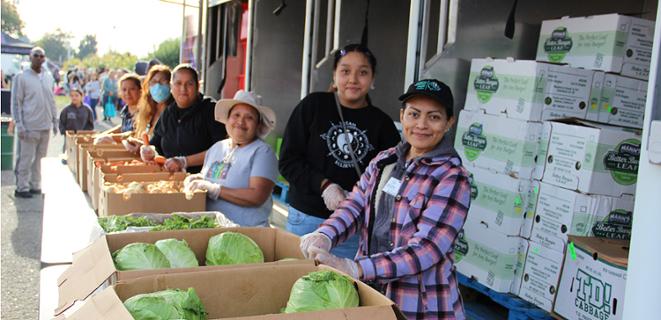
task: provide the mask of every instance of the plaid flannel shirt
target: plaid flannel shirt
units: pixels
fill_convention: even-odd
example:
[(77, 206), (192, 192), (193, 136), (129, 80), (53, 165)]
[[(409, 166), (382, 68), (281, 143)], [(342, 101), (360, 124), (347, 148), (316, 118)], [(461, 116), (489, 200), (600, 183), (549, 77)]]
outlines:
[(408, 319), (464, 319), (465, 315), (454, 268), (453, 248), (458, 233), (462, 228), (466, 218), (470, 202), (470, 188), (467, 171), (462, 167), (460, 158), (454, 154), (447, 154), (430, 158), (418, 158), (407, 166), (398, 195), (395, 199), (394, 213), (391, 228), (391, 238), (394, 243), (393, 250), (368, 256), (368, 230), (372, 200), (381, 170), (377, 164), (388, 157), (396, 156), (397, 146), (382, 152), (373, 159), (352, 192), (328, 220), (321, 225), (318, 231), (330, 237), (334, 246), (360, 231), (360, 243), (356, 260), (364, 271), (361, 280), (385, 284), (385, 295), (393, 300)]

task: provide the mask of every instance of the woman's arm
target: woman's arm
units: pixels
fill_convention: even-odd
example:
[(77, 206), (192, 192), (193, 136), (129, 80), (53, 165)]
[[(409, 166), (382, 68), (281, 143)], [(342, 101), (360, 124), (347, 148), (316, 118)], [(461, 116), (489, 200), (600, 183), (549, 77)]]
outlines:
[(464, 225), (470, 201), (470, 186), (466, 172), (459, 167), (454, 167), (449, 170), (434, 189), (432, 195), (428, 201), (427, 205), (423, 210), (416, 227), (417, 231), (409, 241), (388, 252), (383, 252), (357, 260), (363, 272), (362, 280), (368, 281), (373, 280), (395, 280), (402, 277), (418, 274), (440, 263), (451, 248), (458, 233)]
[(274, 182), (268, 179), (261, 177), (250, 177), (248, 188), (234, 188), (222, 187), (220, 191), (219, 198), (240, 206), (251, 207), (257, 207), (263, 204), (271, 195), (274, 186)]
[(205, 157), (207, 150), (194, 154), (186, 156), (187, 167), (198, 166), (199, 166), (203, 165)]

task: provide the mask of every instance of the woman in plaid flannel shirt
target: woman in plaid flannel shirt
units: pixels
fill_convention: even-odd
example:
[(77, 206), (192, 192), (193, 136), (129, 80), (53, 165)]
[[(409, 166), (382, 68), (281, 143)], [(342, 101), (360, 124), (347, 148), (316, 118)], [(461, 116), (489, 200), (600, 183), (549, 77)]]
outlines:
[[(334, 213), (315, 232), (302, 237), (301, 248), (305, 256), (331, 266), (363, 281), (371, 283), (397, 304), (408, 319), (464, 319), (465, 315), (454, 270), (453, 247), (458, 234), (464, 224), (470, 202), (470, 188), (467, 171), (462, 167), (460, 159), (453, 147), (451, 138), (445, 135), (454, 123), (452, 94), (449, 87), (439, 80), (419, 80), (411, 85), (405, 94), (399, 98), (403, 103), (400, 115), (405, 141), (395, 147), (382, 152), (373, 159), (352, 192)], [(337, 257), (329, 253), (330, 249), (355, 233), (360, 234), (360, 243), (357, 255), (354, 260)]]

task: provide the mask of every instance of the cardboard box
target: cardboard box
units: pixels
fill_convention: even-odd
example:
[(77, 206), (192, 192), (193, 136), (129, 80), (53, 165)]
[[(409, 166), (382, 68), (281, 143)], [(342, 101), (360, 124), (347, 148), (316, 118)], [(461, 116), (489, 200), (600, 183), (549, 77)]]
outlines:
[(598, 112), (590, 112), (588, 120), (620, 126), (638, 128), (642, 128), (646, 102), (648, 84), (646, 81), (624, 77), (613, 74), (606, 74), (598, 108)]
[(628, 255), (629, 245), (627, 241), (606, 240), (594, 238), (570, 237), (575, 246), (575, 257), (568, 251), (565, 258), (562, 275), (557, 296), (554, 312), (563, 317), (572, 320), (622, 320), (627, 273)]
[(459, 234), (454, 249), (454, 253), (456, 270), (468, 277), (473, 279), (495, 291), (507, 293), (511, 290), (514, 281), (519, 249), (519, 237), (505, 235), (492, 230), (478, 221), (472, 220), (470, 215)]
[(630, 195), (624, 195), (620, 197), (614, 197), (599, 195), (591, 195), (583, 194), (541, 182), (538, 194), (534, 222), (530, 239), (551, 248), (556, 251), (562, 251), (566, 245), (568, 235), (581, 236), (595, 236), (595, 231), (598, 236), (620, 239), (630, 239), (631, 231), (632, 214), (634, 206), (634, 198)]
[(129, 173), (141, 173), (164, 172), (163, 168), (157, 165), (127, 166), (115, 166), (104, 164), (107, 163), (106, 159), (97, 157), (96, 158), (88, 157), (88, 167), (93, 169), (88, 170), (89, 175), (87, 180), (88, 184), (88, 193), (90, 197), (93, 210), (98, 210), (98, 205), (100, 194), (101, 185), (105, 182), (104, 176), (108, 174), (113, 175)]
[(129, 320), (133, 319), (124, 307), (122, 302), (135, 295), (173, 288), (187, 289), (193, 287), (200, 298), (210, 319), (298, 319), (302, 320), (321, 319), (339, 320), (350, 319), (406, 319), (392, 301), (359, 280), (355, 282), (360, 301), (359, 307), (352, 308), (289, 314), (282, 314), (280, 310), (286, 306), (294, 282), (308, 273), (323, 270), (335, 270), (326, 266), (316, 266), (309, 263), (296, 265), (267, 265), (244, 268), (233, 268), (215, 271), (151, 276), (124, 282), (113, 286), (94, 296), (78, 310), (65, 319), (98, 319)]
[(508, 235), (518, 236), (524, 219), (524, 214), (526, 209), (528, 193), (530, 189), (530, 180), (520, 179), (516, 179), (506, 175), (495, 173), (491, 171), (477, 168), (470, 168), (471, 186), (471, 203), (468, 214), (473, 219), (485, 223), (491, 230)]
[(526, 206), (520, 231), (520, 236), (526, 239), (530, 239), (531, 237), (534, 221), (540, 185), (540, 182), (536, 180), (532, 180), (530, 183), (528, 193), (526, 199)]
[(496, 59), (472, 59), (465, 109), (473, 111), (482, 111), (488, 114), (497, 115), (527, 121), (536, 121), (569, 117), (573, 117), (585, 119), (588, 108), (591, 103), (598, 104), (604, 73), (528, 60)]
[(624, 194), (634, 194), (639, 163), (641, 139), (639, 130), (621, 128), (608, 125), (578, 120), (569, 120), (563, 121), (558, 120), (548, 122), (549, 130), (548, 137), (540, 139), (543, 144), (548, 140), (547, 152), (545, 156), (539, 155), (537, 160), (545, 159), (543, 167), (539, 165), (536, 173), (543, 172), (541, 180), (547, 183), (588, 194), (598, 194), (618, 197)]
[(76, 145), (79, 137), (81, 142), (92, 142), (93, 137), (96, 133), (95, 131), (85, 130), (75, 131), (71, 130), (67, 130), (65, 133), (65, 148), (67, 156), (67, 164), (71, 171), (75, 173), (77, 164), (77, 149)]
[(540, 308), (549, 312), (553, 311), (553, 306), (558, 289), (558, 282), (559, 282), (564, 255), (563, 251), (558, 252), (533, 241), (528, 241), (529, 248), (528, 249), (519, 296), (523, 299), (534, 304)]
[[(86, 248), (74, 254), (72, 266), (63, 273), (58, 280), (59, 300), (57, 314), (66, 309), (77, 300), (83, 300), (96, 290), (99, 286), (105, 283), (113, 284), (119, 281), (152, 275), (216, 270), (234, 266), (204, 266), (206, 251), (209, 239), (213, 236), (229, 231), (242, 233), (255, 241), (263, 251), (266, 262), (273, 262), (286, 258), (304, 259), (299, 247), (301, 238), (283, 230), (272, 228), (213, 228), (186, 230), (111, 234), (102, 236)], [(137, 242), (154, 243), (160, 239), (174, 238), (186, 241), (191, 249), (195, 254), (201, 266), (192, 268), (179, 268), (144, 270), (118, 271), (115, 267), (111, 254), (129, 244)], [(311, 259), (279, 262), (285, 264), (291, 264), (312, 263)]]
[(83, 192), (87, 192), (87, 187), (88, 185), (87, 180), (89, 176), (88, 157), (102, 157), (106, 159), (116, 159), (129, 160), (138, 158), (138, 156), (127, 151), (120, 145), (102, 145), (82, 144), (79, 145), (78, 158), (79, 163), (78, 167), (77, 176), (78, 182)]
[(461, 157), (464, 165), (470, 170), (471, 166), (490, 170), (522, 179), (528, 179), (534, 175), (535, 165), (535, 160), (538, 150), (542, 124), (538, 122), (529, 122), (461, 110), (459, 117), (455, 139), (455, 148)]
[[(85, 191), (89, 192), (90, 188), (93, 186), (94, 170), (95, 166), (93, 161), (90, 161), (90, 152), (99, 151), (94, 155), (102, 155), (102, 158), (105, 162), (105, 159), (111, 159), (117, 155), (121, 158), (126, 158), (128, 153), (127, 154), (125, 149), (122, 145), (106, 144), (96, 145), (88, 146), (83, 157), (84, 158), (80, 160), (87, 163), (84, 165), (86, 177), (83, 179), (86, 184)], [(133, 159), (137, 159), (138, 155), (132, 155)], [(110, 152), (110, 154), (106, 154), (106, 152)]]
[[(134, 193), (127, 197), (123, 194), (111, 192), (104, 190), (102, 186), (99, 195), (99, 200), (98, 215), (102, 217), (112, 215), (120, 215), (137, 212), (168, 213), (176, 211), (188, 212), (203, 211), (206, 209), (206, 192), (195, 191), (191, 199), (187, 199), (185, 192), (167, 193)], [(157, 173), (130, 173), (112, 176), (105, 176), (105, 182), (114, 183), (126, 183), (134, 181), (146, 182), (163, 181), (182, 181), (186, 178), (186, 173), (178, 173), (161, 172)]]
[(536, 60), (558, 63), (567, 63), (574, 67), (612, 72), (640, 79), (648, 80), (654, 31), (654, 21), (614, 14), (592, 16), (543, 20), (538, 44)]

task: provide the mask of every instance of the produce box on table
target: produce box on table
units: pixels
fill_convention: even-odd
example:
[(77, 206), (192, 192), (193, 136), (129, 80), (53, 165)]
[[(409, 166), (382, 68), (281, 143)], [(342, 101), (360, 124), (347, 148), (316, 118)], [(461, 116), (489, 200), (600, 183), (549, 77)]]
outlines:
[(87, 181), (88, 187), (88, 193), (90, 197), (93, 209), (98, 210), (99, 195), (100, 189), (104, 182), (105, 175), (114, 175), (130, 173), (141, 173), (164, 172), (164, 170), (161, 166), (155, 165), (147, 164), (138, 159), (113, 161), (106, 158), (98, 157), (88, 157), (88, 162), (87, 166), (91, 168), (88, 172), (88, 177)]
[(105, 177), (104, 185), (99, 193), (98, 216), (120, 215), (138, 212), (168, 213), (175, 211), (204, 211), (206, 206), (206, 191), (183, 192), (183, 182), (187, 175), (186, 173), (156, 172), (158, 173), (130, 173)]
[[(246, 236), (254, 241), (263, 254), (263, 261), (267, 264), (299, 264), (303, 263), (312, 264), (311, 260), (304, 260), (299, 247), (301, 238), (282, 230), (273, 228), (216, 228), (212, 229), (203, 229), (168, 231), (108, 234), (101, 237), (86, 248), (74, 254), (72, 266), (67, 269), (58, 280), (59, 300), (57, 314), (72, 305), (75, 301), (84, 299), (94, 292), (98, 287), (104, 284), (113, 284), (120, 281), (151, 275), (215, 270), (239, 266), (251, 266), (250, 264), (236, 265), (206, 265), (206, 257), (209, 241), (212, 237), (229, 232), (239, 233)], [(152, 244), (164, 239), (174, 239), (185, 240), (197, 259), (200, 266), (196, 267), (119, 271), (112, 256), (116, 251), (134, 243), (145, 243)], [(287, 258), (302, 259), (276, 262)], [(266, 293), (270, 290), (260, 290)], [(244, 247), (238, 249), (245, 251)]]
[(79, 184), (84, 192), (87, 192), (89, 172), (88, 172), (91, 168), (89, 165), (88, 158), (99, 157), (105, 159), (129, 160), (138, 158), (138, 156), (125, 150), (122, 145), (104, 145), (82, 144), (79, 146), (78, 159), (79, 165), (78, 163), (77, 179)]
[[(358, 298), (358, 306), (354, 307), (330, 310), (295, 313), (281, 313), (287, 307), (290, 297), (294, 297), (292, 288), (299, 279), (313, 272), (338, 272), (328, 266), (315, 266), (311, 263), (294, 265), (267, 265), (243, 268), (230, 268), (208, 272), (160, 275), (129, 280), (107, 288), (87, 301), (80, 309), (70, 315), (65, 319), (99, 319), (130, 320), (134, 319), (122, 302), (136, 295), (169, 289), (194, 290), (201, 303), (209, 319), (329, 319), (406, 319), (393, 302), (364, 283), (353, 280), (344, 281), (355, 281), (355, 288)], [(352, 294), (354, 304), (356, 292), (348, 292), (342, 289), (342, 293)]]
[(72, 172), (76, 173), (76, 168), (77, 162), (76, 163), (77, 156), (76, 158), (77, 149), (76, 145), (78, 138), (81, 138), (81, 142), (84, 141), (91, 142), (96, 132), (89, 130), (81, 130), (77, 131), (71, 130), (67, 130), (65, 133), (65, 148), (67, 156), (67, 162), (68, 166)]

